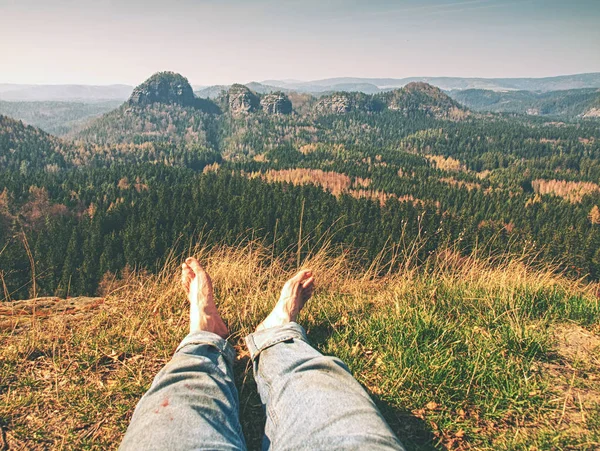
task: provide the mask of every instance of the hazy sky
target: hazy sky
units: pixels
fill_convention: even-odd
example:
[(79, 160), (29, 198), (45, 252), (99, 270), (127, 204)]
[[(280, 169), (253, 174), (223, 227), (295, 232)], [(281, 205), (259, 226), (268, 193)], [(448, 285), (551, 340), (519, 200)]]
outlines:
[(268, 79), (316, 79), (340, 76), (373, 77), (441, 76), (532, 77), (600, 71), (600, 0), (243, 0), (0, 0), (0, 82), (37, 83), (138, 84), (158, 70), (179, 71), (195, 85), (257, 81)]

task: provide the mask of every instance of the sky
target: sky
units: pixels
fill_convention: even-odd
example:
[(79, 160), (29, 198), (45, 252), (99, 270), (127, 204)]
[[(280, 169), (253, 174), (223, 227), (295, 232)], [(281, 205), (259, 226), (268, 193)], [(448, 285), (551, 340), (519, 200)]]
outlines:
[(0, 83), (47, 84), (138, 84), (157, 71), (169, 70), (181, 73), (195, 86), (280, 79), (311, 80), (342, 76), (399, 78), (415, 76), (504, 77), (539, 77), (600, 71), (600, 0), (190, 0), (0, 0)]

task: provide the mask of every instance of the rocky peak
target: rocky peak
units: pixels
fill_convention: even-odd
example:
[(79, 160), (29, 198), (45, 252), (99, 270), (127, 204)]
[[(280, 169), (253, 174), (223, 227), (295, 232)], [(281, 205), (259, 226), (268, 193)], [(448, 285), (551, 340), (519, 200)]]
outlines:
[(256, 111), (260, 106), (260, 102), (258, 97), (255, 93), (245, 86), (240, 84), (233, 84), (227, 92), (227, 100), (230, 112), (235, 115), (250, 113)]
[(185, 106), (194, 106), (196, 100), (191, 86), (186, 78), (179, 74), (171, 72), (160, 72), (153, 75), (139, 86), (135, 88), (128, 102), (130, 105), (141, 106), (148, 105), (153, 103), (174, 104)]
[(383, 94), (382, 97), (384, 98), (389, 109), (396, 110), (401, 110), (413, 108), (443, 100), (446, 96), (451, 103), (453, 101), (448, 97), (438, 88), (423, 82), (412, 82), (402, 88), (393, 90)]
[(433, 96), (446, 95), (437, 87), (429, 84), (425, 82), (411, 82), (404, 86), (403, 90), (407, 92), (419, 92)]
[(267, 94), (263, 96), (260, 102), (262, 108), (266, 113), (271, 114), (290, 114), (292, 111), (292, 104), (288, 97), (284, 93), (280, 92), (274, 92), (276, 93)]
[(321, 113), (330, 113), (337, 114), (350, 112), (352, 108), (353, 104), (352, 100), (349, 93), (344, 92), (340, 92), (324, 97), (320, 99), (316, 106), (316, 110)]
[(413, 113), (419, 111), (431, 116), (438, 118), (458, 120), (464, 118), (469, 115), (468, 111), (437, 87), (431, 85), (423, 82), (412, 82), (400, 89), (396, 89), (381, 95), (382, 99), (390, 110), (400, 111), (405, 114)]
[(338, 92), (322, 97), (315, 106), (317, 113), (328, 114), (341, 114), (348, 113), (352, 111), (359, 111), (370, 112), (379, 111), (384, 108), (379, 99), (378, 99), (373, 96), (358, 92)]

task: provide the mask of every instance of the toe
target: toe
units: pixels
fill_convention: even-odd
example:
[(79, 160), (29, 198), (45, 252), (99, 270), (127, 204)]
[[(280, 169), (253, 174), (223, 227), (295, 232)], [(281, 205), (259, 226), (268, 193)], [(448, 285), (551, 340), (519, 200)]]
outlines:
[(305, 280), (302, 284), (302, 293), (301, 295), (304, 302), (305, 302), (310, 298), (312, 297), (314, 290), (314, 278), (311, 276), (309, 279)]
[(185, 262), (191, 269), (196, 275), (198, 275), (203, 272), (203, 269), (198, 260), (193, 257), (188, 257)]
[(193, 280), (195, 276), (193, 271), (192, 270), (188, 265), (184, 263), (182, 266), (181, 280), (183, 285), (186, 290), (189, 289), (190, 284), (192, 280)]
[(304, 289), (308, 289), (313, 287), (314, 285), (314, 277), (312, 276), (308, 277), (310, 278), (305, 279), (302, 283), (302, 288)]
[(312, 271), (307, 269), (298, 272), (292, 279), (297, 282), (302, 282), (306, 279), (311, 277), (312, 275)]
[(212, 282), (210, 277), (208, 274), (200, 264), (196, 258), (190, 257), (186, 259), (186, 263), (195, 276), (201, 291), (206, 295), (212, 295)]

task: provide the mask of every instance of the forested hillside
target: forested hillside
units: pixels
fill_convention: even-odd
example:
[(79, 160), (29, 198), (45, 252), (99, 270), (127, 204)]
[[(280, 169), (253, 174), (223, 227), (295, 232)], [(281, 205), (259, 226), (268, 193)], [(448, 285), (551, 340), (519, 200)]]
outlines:
[(53, 101), (37, 102), (19, 102), (15, 101), (11, 102), (0, 101), (0, 114), (21, 120), (28, 125), (32, 125), (54, 135), (64, 135), (81, 126), (87, 121), (110, 111), (118, 107), (122, 103), (118, 101), (105, 101), (88, 103)]
[(600, 117), (600, 89), (577, 89), (562, 91), (542, 92), (520, 91), (495, 92), (490, 90), (470, 89), (468, 90), (458, 90), (450, 91), (449, 95), (457, 101), (471, 109), (478, 111), (505, 112), (524, 114), (538, 116), (548, 116), (569, 119), (596, 117)]
[(423, 260), (441, 246), (451, 245), (464, 254), (509, 252), (533, 254), (576, 277), (600, 278), (600, 123), (591, 117), (574, 123), (547, 121), (542, 118), (475, 113), (426, 83), (414, 83), (390, 92), (372, 94), (337, 92), (316, 98), (287, 92), (258, 93), (236, 84), (212, 100), (196, 98), (186, 79), (178, 74), (160, 72), (135, 89), (129, 101), (62, 140), (0, 115), (0, 272), (5, 300), (44, 294), (94, 294), (102, 290), (104, 282), (133, 268), (159, 269), (169, 252), (182, 252), (191, 244), (234, 244), (247, 239), (260, 239), (293, 261), (326, 245), (338, 250), (358, 248), (365, 268), (377, 261), (383, 268), (399, 264), (396, 255), (402, 247), (419, 240), (416, 258)]

